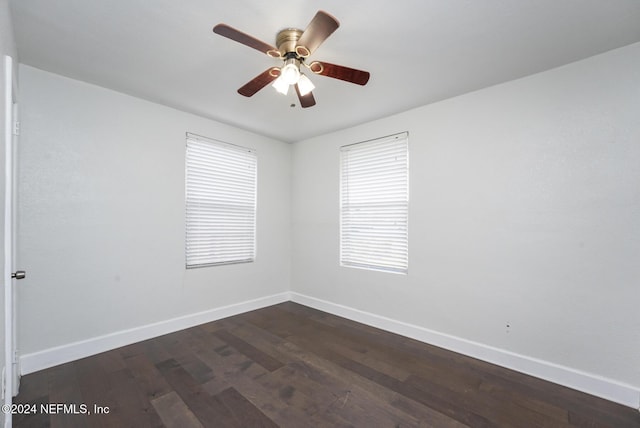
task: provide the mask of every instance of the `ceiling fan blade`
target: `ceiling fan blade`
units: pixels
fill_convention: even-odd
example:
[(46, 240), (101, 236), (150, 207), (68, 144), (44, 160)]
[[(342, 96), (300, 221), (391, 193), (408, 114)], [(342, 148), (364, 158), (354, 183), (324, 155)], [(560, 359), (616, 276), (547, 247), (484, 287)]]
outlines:
[(296, 49), (297, 53), (304, 57), (308, 56), (314, 52), (339, 26), (339, 22), (334, 17), (323, 11), (318, 11), (303, 33), (297, 43), (298, 47)]
[(239, 89), (238, 88), (238, 93), (244, 96), (249, 97), (253, 96), (253, 95), (273, 81), (278, 77), (280, 73), (280, 69), (276, 67), (273, 67), (266, 70), (257, 76)]
[(325, 62), (314, 61), (309, 66), (312, 72), (325, 76), (338, 79), (360, 85), (365, 85), (368, 81), (370, 77), (370, 73), (368, 72)]
[(295, 89), (299, 99), (301, 107), (304, 108), (315, 106), (316, 102), (312, 92), (310, 92), (306, 95), (302, 96), (299, 89), (298, 84), (295, 84)]
[(217, 25), (213, 28), (213, 32), (227, 38), (257, 50), (271, 56), (279, 57), (280, 55), (275, 47), (253, 37), (229, 26), (221, 23)]

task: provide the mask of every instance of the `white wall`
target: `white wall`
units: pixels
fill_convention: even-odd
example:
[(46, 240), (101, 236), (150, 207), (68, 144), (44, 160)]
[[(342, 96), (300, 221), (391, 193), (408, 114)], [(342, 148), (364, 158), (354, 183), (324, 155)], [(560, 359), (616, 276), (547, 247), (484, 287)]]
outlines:
[[(290, 145), (212, 121), (98, 87), (20, 65), (22, 135), (19, 149), (18, 254), (29, 275), (21, 284), (19, 322), (20, 352), (25, 355), (171, 319), (288, 291), (290, 271)], [(184, 169), (185, 131), (257, 149), (258, 158), (257, 260), (253, 263), (184, 270)]]
[[(359, 126), (297, 143), (293, 146), (292, 197), (293, 244), (292, 251), (292, 292), (304, 295), (540, 360), (640, 388), (640, 174), (640, 43), (562, 67)], [(409, 131), (410, 159), (409, 272), (407, 276), (339, 267), (338, 180), (339, 146), (403, 131)]]

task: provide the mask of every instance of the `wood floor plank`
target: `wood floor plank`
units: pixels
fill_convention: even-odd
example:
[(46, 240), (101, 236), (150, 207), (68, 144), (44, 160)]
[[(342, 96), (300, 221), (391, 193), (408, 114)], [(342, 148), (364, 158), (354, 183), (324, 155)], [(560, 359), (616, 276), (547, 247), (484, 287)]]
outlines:
[(54, 368), (50, 368), (38, 372), (38, 376), (21, 376), (19, 387), (20, 396), (23, 400), (28, 401), (38, 399), (44, 396), (48, 396), (50, 389), (50, 384), (53, 371), (54, 373)]
[(170, 428), (202, 428), (204, 427), (180, 397), (173, 391), (159, 397), (154, 398), (151, 402), (153, 406), (163, 422), (165, 427)]
[(69, 411), (63, 408), (61, 412), (57, 407), (54, 414), (50, 414), (50, 427), (67, 427), (72, 428), (85, 426), (87, 423), (87, 415), (83, 414), (76, 414), (76, 408), (86, 401), (79, 387), (78, 374), (73, 363), (68, 363), (56, 367), (53, 371), (51, 381), (51, 388), (49, 394), (50, 405), (65, 404), (70, 405)]
[[(95, 405), (109, 409), (109, 413), (103, 414), (93, 414), (87, 417), (87, 426), (104, 427), (127, 426), (121, 410), (113, 394), (111, 378), (108, 373), (104, 371), (96, 358), (91, 357), (78, 360), (73, 363), (77, 373), (79, 389), (81, 393), (83, 401), (91, 407)], [(52, 392), (57, 389), (52, 384)]]
[(287, 302), (165, 335), (25, 376), (15, 403), (99, 405), (109, 409), (108, 414), (57, 414), (15, 415), (15, 427), (235, 427), (257, 426), (294, 428), (303, 427), (423, 427), (446, 428), (495, 427), (526, 428), (533, 427), (574, 428), (579, 427), (640, 428), (640, 413), (633, 409), (497, 366), (297, 304)]
[(315, 400), (302, 389), (298, 389), (287, 380), (283, 380), (277, 375), (280, 372), (259, 378), (258, 381), (262, 386), (289, 406), (299, 409), (308, 418), (317, 413), (321, 412), (324, 403)]
[(429, 395), (436, 393), (440, 398), (447, 400), (452, 408), (459, 406), (465, 412), (469, 412), (482, 418), (488, 422), (490, 426), (511, 426), (515, 428), (526, 428), (532, 426), (545, 426), (568, 427), (568, 423), (562, 423), (524, 407), (510, 400), (501, 400), (476, 388), (467, 389), (462, 392), (456, 389), (452, 389), (416, 376), (410, 376), (404, 384)]
[(260, 365), (255, 363), (245, 355), (240, 353), (233, 348), (226, 346), (213, 349), (201, 349), (196, 353), (196, 357), (198, 358), (213, 370), (213, 379), (206, 384), (221, 380), (227, 380), (232, 379), (236, 376), (241, 374), (250, 378), (254, 378), (262, 376), (268, 372), (265, 368)]
[[(280, 346), (283, 352), (287, 352), (299, 359), (300, 363), (309, 367), (308, 376), (315, 379), (326, 380), (333, 377), (349, 384), (349, 389), (358, 391), (369, 399), (372, 405), (383, 406), (387, 403), (393, 406), (395, 402), (399, 397), (398, 393), (354, 372), (347, 369), (312, 352), (307, 351), (293, 343), (288, 341), (283, 341)], [(424, 406), (418, 402), (414, 402), (411, 398), (405, 397), (407, 401), (411, 401), (415, 412), (410, 414), (421, 420), (433, 421), (433, 426), (440, 427), (456, 427), (461, 425), (453, 419), (431, 408)], [(334, 391), (342, 391), (341, 387), (335, 387)], [(323, 375), (315, 375), (317, 370)], [(402, 408), (394, 406), (401, 410)]]
[(49, 415), (41, 411), (41, 405), (46, 405), (50, 402), (48, 394), (40, 397), (36, 397), (29, 400), (26, 400), (22, 403), (31, 406), (35, 406), (35, 412), (26, 412), (18, 413), (13, 415), (13, 425), (26, 428), (35, 428), (50, 427), (51, 423)]
[(403, 413), (383, 401), (373, 400), (364, 390), (327, 373), (322, 372), (307, 364), (299, 362), (290, 364), (259, 380), (265, 384), (275, 381), (276, 388), (281, 394), (285, 393), (292, 395), (302, 393), (305, 397), (309, 397), (323, 414), (333, 414), (343, 419), (352, 421), (358, 426), (369, 426), (375, 422), (383, 426), (394, 426), (399, 425), (409, 427), (419, 425), (419, 421), (412, 415)]
[(146, 354), (134, 354), (124, 359), (126, 367), (130, 369), (137, 381), (140, 389), (145, 393), (149, 400), (153, 400), (155, 397), (162, 396), (168, 393), (172, 390), (156, 367)]
[(470, 428), (470, 425), (465, 424), (434, 409), (403, 395), (396, 393), (396, 397), (390, 401), (392, 406), (408, 414), (413, 415), (420, 421), (422, 427), (445, 428)]
[(210, 380), (214, 377), (214, 373), (211, 367), (204, 363), (202, 360), (198, 359), (196, 355), (192, 354), (189, 354), (178, 358), (177, 360), (181, 367), (191, 375), (197, 382), (201, 384), (205, 383)]
[(99, 354), (95, 356), (99, 364), (104, 371), (108, 373), (114, 372), (126, 369), (126, 365), (122, 356), (120, 348), (115, 350), (113, 350)]
[(403, 368), (380, 359), (373, 356), (367, 350), (361, 351), (355, 350), (350, 346), (340, 343), (334, 343), (325, 344), (326, 347), (334, 352), (358, 363), (364, 365), (401, 381), (406, 380), (412, 373)]
[(288, 355), (281, 352), (275, 346), (283, 340), (280, 337), (273, 334), (267, 330), (261, 329), (250, 323), (238, 323), (238, 325), (233, 325), (228, 328), (229, 331), (243, 340), (250, 343), (258, 349), (276, 359), (284, 364), (295, 361), (291, 358)]
[(131, 344), (117, 349), (121, 355), (123, 359), (129, 358), (138, 355), (144, 354), (145, 352), (144, 342), (138, 342)]
[[(269, 373), (266, 369), (259, 365), (255, 364), (244, 355), (233, 349), (227, 349), (220, 353), (220, 343), (216, 343), (218, 353), (214, 349), (199, 347), (198, 356), (211, 367), (216, 367), (216, 377), (204, 384), (203, 388), (213, 395), (232, 387), (239, 392), (279, 426), (286, 427), (295, 427), (306, 426), (309, 419), (309, 413), (302, 409), (306, 406), (293, 406), (284, 402), (278, 393), (271, 389), (263, 387), (258, 381)], [(328, 419), (320, 416), (315, 420), (323, 422), (320, 426), (331, 426)], [(202, 340), (207, 341), (207, 335), (199, 335)]]
[(226, 343), (245, 355), (256, 363), (262, 366), (266, 369), (270, 371), (276, 370), (284, 365), (284, 364), (274, 358), (236, 336), (223, 329), (215, 332), (214, 335), (215, 335)]
[(144, 353), (149, 359), (152, 363), (156, 364), (160, 362), (165, 361), (174, 357), (166, 348), (163, 343), (163, 337), (159, 337), (154, 339), (141, 342), (141, 344), (145, 350)]
[(250, 378), (242, 374), (239, 374), (230, 379), (230, 382), (236, 390), (251, 402), (280, 427), (288, 427), (295, 428), (303, 426), (332, 426), (330, 419), (321, 414), (316, 414), (316, 425), (310, 424), (310, 419), (309, 415), (305, 413), (303, 409), (295, 406), (291, 406), (280, 398), (279, 394), (274, 393), (273, 389), (267, 388), (260, 384), (258, 380)]
[(176, 360), (171, 359), (157, 364), (157, 366), (168, 382), (197, 418), (203, 425), (207, 426), (215, 420), (220, 426), (239, 427), (240, 425), (235, 420), (233, 416), (224, 405), (217, 400), (212, 399), (190, 375), (178, 364)]
[[(162, 422), (151, 403), (148, 396), (140, 387), (136, 379), (129, 369), (127, 368), (110, 373), (113, 395), (120, 411), (123, 419), (129, 426), (144, 427), (163, 427)], [(101, 415), (93, 415), (98, 418)]]
[(215, 398), (219, 399), (230, 411), (242, 427), (269, 428), (277, 428), (278, 426), (255, 406), (234, 388), (230, 387), (216, 395)]
[(530, 412), (531, 418), (538, 421), (534, 426), (556, 426), (560, 427), (569, 426), (569, 414), (567, 410), (557, 406), (552, 403), (542, 401), (532, 396), (527, 395), (516, 389), (510, 389), (496, 383), (482, 382), (479, 389), (484, 394), (489, 394), (499, 401), (507, 403), (511, 402), (518, 408), (522, 407), (524, 410), (518, 413), (526, 414)]

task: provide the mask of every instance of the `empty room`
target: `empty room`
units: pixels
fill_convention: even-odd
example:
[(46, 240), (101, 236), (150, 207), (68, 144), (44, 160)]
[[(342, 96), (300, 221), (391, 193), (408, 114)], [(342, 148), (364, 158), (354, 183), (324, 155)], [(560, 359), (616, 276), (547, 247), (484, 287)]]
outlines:
[(528, 0), (284, 1), (0, 0), (3, 243), (1, 427), (640, 427), (640, 2), (636, 0)]

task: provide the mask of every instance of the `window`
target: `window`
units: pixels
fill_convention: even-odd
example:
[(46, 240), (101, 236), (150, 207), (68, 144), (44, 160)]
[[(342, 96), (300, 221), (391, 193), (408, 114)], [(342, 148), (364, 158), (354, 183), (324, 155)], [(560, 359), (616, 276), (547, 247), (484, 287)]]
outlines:
[(186, 268), (253, 261), (255, 257), (256, 187), (257, 156), (254, 150), (205, 138), (188, 133), (186, 144)]
[(365, 142), (341, 147), (340, 243), (340, 260), (342, 266), (356, 267), (402, 273), (406, 273), (408, 269), (408, 132)]

